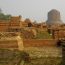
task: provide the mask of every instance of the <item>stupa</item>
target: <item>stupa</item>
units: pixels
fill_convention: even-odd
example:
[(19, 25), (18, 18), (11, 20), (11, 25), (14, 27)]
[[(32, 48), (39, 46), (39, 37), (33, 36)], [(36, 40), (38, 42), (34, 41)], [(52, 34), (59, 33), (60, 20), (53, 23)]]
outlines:
[(48, 20), (46, 21), (47, 25), (56, 25), (63, 24), (62, 20), (61, 19), (60, 12), (55, 9), (52, 9), (52, 10), (48, 12)]

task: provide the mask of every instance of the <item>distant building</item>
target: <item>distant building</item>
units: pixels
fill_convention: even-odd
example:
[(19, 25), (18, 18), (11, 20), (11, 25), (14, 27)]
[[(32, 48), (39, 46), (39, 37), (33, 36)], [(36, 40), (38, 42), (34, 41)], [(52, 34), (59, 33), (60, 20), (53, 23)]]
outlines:
[(58, 25), (56, 26), (63, 24), (62, 20), (61, 19), (60, 12), (55, 9), (53, 9), (49, 12), (48, 13), (48, 20), (46, 22), (48, 26), (49, 26)]

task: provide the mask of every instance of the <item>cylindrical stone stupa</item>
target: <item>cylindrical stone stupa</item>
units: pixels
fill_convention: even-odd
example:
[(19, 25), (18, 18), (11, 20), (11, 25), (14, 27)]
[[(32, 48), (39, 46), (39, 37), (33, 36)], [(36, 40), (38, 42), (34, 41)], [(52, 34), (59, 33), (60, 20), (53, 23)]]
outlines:
[(48, 13), (48, 20), (46, 21), (47, 25), (51, 25), (58, 24), (63, 24), (62, 20), (61, 19), (60, 12), (55, 9), (53, 9), (49, 12)]

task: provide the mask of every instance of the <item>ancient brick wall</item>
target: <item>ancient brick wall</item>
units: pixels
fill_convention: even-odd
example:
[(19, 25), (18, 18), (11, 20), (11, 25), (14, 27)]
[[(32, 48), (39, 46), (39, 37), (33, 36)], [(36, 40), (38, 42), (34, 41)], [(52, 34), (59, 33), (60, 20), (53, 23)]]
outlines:
[(25, 39), (27, 40), (23, 40), (24, 47), (37, 47), (50, 46), (56, 46), (57, 44), (57, 40), (49, 39), (43, 39), (45, 40), (41, 39)]
[(15, 40), (8, 40), (10, 41), (6, 40), (0, 40), (0, 49), (7, 49), (11, 48), (14, 49), (18, 49), (18, 42)]
[(7, 31), (7, 30), (9, 26), (9, 20), (0, 20), (0, 31)]
[(57, 29), (53, 30), (52, 31), (53, 38), (61, 40), (59, 39), (61, 39), (65, 38), (65, 28), (58, 28), (60, 29), (55, 30)]
[(19, 28), (20, 26), (20, 22), (21, 18), (18, 16), (16, 17), (11, 17), (10, 23), (8, 24), (10, 24), (10, 28)]
[(17, 17), (11, 17), (11, 19), (9, 20), (0, 20), (0, 31), (8, 31), (10, 29), (16, 29), (16, 30), (20, 28), (21, 26), (20, 27), (21, 23), (21, 19), (20, 16), (15, 16)]

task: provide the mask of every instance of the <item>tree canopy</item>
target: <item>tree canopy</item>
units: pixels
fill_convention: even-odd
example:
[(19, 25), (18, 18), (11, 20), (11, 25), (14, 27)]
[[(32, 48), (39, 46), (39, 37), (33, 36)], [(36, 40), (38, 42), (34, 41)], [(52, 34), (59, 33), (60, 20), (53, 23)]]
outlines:
[(12, 16), (8, 14), (6, 15), (4, 14), (0, 8), (0, 19), (3, 20), (9, 20), (11, 17)]

